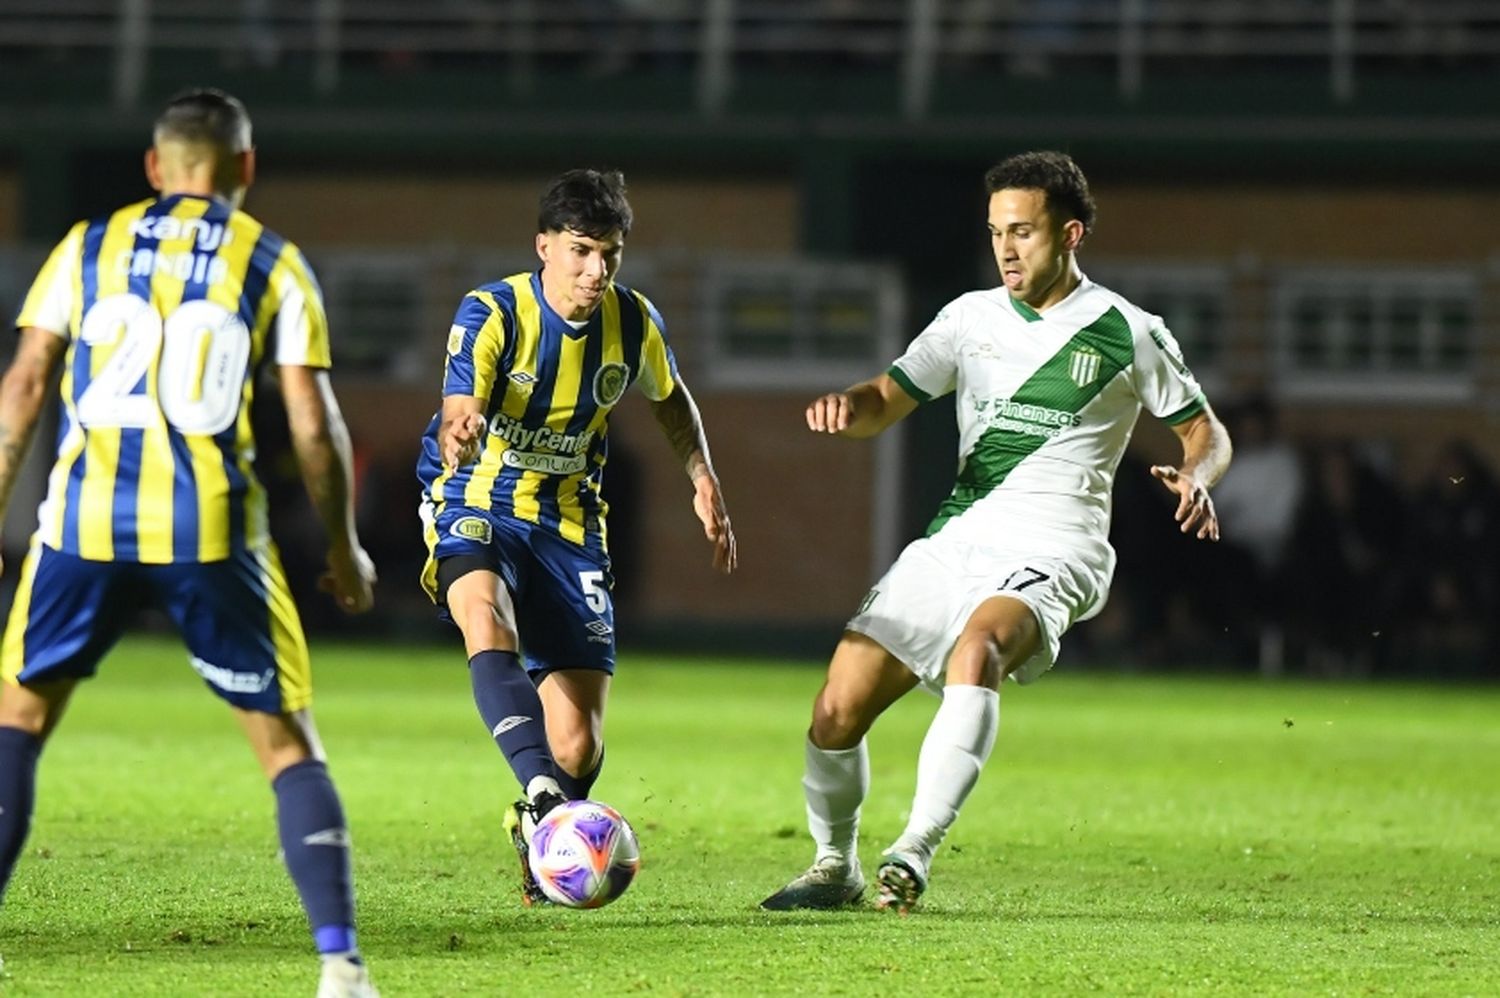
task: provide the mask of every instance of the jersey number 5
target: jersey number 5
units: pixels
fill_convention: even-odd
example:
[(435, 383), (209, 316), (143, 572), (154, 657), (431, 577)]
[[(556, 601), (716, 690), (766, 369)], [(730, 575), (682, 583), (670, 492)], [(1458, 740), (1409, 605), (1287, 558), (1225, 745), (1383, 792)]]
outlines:
[[(158, 410), (180, 433), (214, 435), (232, 426), (239, 413), (250, 346), (250, 332), (239, 315), (215, 303), (203, 300), (187, 301), (164, 318), (141, 296), (125, 293), (101, 298), (84, 314), (79, 339), (92, 348), (114, 347), (77, 400), (78, 420), (86, 427), (146, 428), (156, 423)], [(160, 357), (154, 379), (150, 377), (152, 361)]]
[(597, 614), (604, 614), (608, 608), (608, 593), (603, 583), (604, 571), (593, 571), (579, 571), (579, 578), (580, 586), (586, 604), (590, 610)]

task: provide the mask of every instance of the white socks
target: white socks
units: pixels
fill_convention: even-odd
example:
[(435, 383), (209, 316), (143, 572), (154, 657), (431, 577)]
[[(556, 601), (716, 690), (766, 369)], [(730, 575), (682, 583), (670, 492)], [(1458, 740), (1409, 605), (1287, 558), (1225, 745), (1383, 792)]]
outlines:
[(808, 826), (817, 848), (815, 862), (834, 856), (847, 863), (857, 863), (856, 846), (860, 808), (869, 788), (869, 766), (866, 744), (863, 739), (853, 749), (827, 750), (816, 747), (809, 738), (806, 745), (804, 785)]
[(918, 853), (925, 868), (942, 839), (957, 818), (961, 806), (973, 788), (993, 746), (999, 726), (999, 694), (994, 690), (974, 685), (949, 685), (944, 688), (943, 700), (929, 728), (919, 754), (916, 790), (908, 825), (891, 850)]

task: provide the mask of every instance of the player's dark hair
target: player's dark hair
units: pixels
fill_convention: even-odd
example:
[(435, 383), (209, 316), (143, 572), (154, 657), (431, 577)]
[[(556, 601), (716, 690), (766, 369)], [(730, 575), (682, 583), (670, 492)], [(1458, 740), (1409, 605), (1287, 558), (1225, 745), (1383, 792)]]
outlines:
[(1054, 151), (1032, 151), (1011, 156), (991, 168), (985, 175), (986, 192), (991, 194), (1004, 189), (1040, 190), (1044, 193), (1048, 211), (1061, 221), (1076, 219), (1082, 223), (1086, 234), (1093, 231), (1097, 210), (1084, 173), (1068, 154)]
[(575, 169), (565, 172), (550, 182), (539, 201), (538, 232), (572, 231), (597, 239), (617, 230), (623, 235), (629, 234), (633, 219), (633, 212), (627, 200), (624, 175), (618, 170)]
[(250, 118), (244, 105), (231, 95), (215, 88), (200, 88), (182, 92), (172, 98), (155, 121), (153, 135), (156, 142), (172, 139), (191, 143), (210, 144), (232, 152), (244, 152), (252, 147)]

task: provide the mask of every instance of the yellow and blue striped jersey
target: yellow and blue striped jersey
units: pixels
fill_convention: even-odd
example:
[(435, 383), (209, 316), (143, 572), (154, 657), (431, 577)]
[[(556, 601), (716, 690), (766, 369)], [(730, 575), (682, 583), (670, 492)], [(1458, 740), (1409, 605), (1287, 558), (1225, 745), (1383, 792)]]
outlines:
[(457, 469), (443, 468), (437, 438), (442, 412), (434, 416), (424, 436), (417, 472), (434, 515), (450, 504), (483, 509), (539, 525), (576, 544), (604, 553), (606, 505), (599, 494), (607, 455), (607, 419), (632, 382), (654, 401), (664, 400), (675, 388), (677, 369), (659, 313), (645, 296), (620, 284), (611, 285), (591, 318), (576, 330), (545, 302), (538, 271), (516, 275), (471, 291), (461, 303), (449, 333), (442, 395), (469, 395), (484, 400), (488, 429), (477, 461)]
[(173, 195), (134, 203), (106, 216), (76, 224), (49, 257), (24, 301), (15, 325), (44, 329), (68, 340), (61, 382), (61, 414), (55, 459), (37, 528), (42, 544), (87, 559), (161, 564), (217, 561), (269, 539), (265, 494), (251, 467), (255, 455), (250, 413), (256, 372), (272, 343), (277, 364), (330, 367), (328, 329), (319, 288), (300, 250), (248, 215), (215, 198)]

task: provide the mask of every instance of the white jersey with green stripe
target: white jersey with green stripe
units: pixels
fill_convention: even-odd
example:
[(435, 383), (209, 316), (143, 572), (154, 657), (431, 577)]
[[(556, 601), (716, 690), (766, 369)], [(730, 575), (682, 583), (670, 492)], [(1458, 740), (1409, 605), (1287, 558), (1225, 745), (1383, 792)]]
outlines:
[(977, 545), (1043, 552), (1092, 549), (1114, 564), (1108, 538), (1114, 475), (1142, 408), (1175, 426), (1205, 409), (1205, 397), (1161, 318), (1136, 307), (1121, 296), (1085, 278), (1068, 297), (1039, 314), (1002, 287), (965, 294), (944, 307), (888, 372), (915, 399), (923, 402), (955, 391), (960, 442), (955, 486), (927, 530)]

